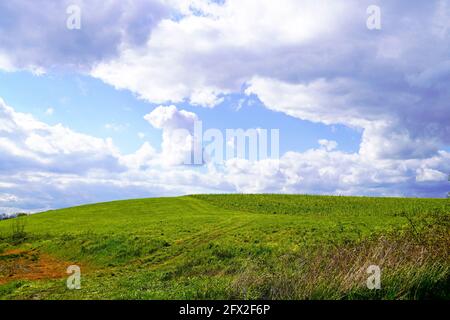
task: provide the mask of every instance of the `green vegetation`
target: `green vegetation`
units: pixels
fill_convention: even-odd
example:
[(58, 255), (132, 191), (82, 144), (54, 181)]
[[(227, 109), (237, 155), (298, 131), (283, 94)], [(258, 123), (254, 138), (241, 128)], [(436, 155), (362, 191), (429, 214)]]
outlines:
[[(450, 298), (450, 202), (446, 199), (413, 199), (277, 195), (199, 195), (174, 198), (159, 198), (111, 202), (57, 210), (0, 222), (0, 298), (5, 299), (406, 299)], [(82, 290), (68, 290), (66, 286), (65, 269), (72, 264), (80, 264), (82, 273)], [(366, 285), (368, 265), (379, 265), (382, 270), (382, 290), (368, 290)], [(63, 276), (55, 276), (55, 270), (60, 270)], [(24, 271), (19, 268), (21, 264), (30, 270)]]

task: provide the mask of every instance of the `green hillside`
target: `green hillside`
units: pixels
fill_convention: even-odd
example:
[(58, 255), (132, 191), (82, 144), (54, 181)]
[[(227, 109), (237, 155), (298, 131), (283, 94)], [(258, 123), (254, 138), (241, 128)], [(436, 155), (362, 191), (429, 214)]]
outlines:
[[(357, 299), (361, 298), (386, 299), (403, 299), (450, 298), (450, 202), (446, 199), (414, 199), (273, 195), (199, 195), (173, 198), (161, 198), (121, 201), (97, 204), (52, 211), (0, 222), (0, 298), (5, 299)], [(80, 265), (82, 274), (82, 288), (78, 290), (67, 290), (65, 269), (72, 264)], [(379, 265), (382, 271), (382, 289), (369, 291), (366, 286), (368, 265)]]

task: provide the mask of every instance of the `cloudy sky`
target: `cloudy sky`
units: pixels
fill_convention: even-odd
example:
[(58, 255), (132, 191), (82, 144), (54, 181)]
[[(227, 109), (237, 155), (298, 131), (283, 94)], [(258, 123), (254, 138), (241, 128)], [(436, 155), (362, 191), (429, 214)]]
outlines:
[[(447, 179), (450, 169), (450, 1), (304, 0), (107, 0), (34, 0), (0, 1), (0, 212), (36, 211), (107, 200), (195, 193), (235, 192), (256, 193), (262, 192), (389, 196), (444, 197), (450, 189)], [(201, 120), (205, 129), (280, 129), (280, 158), (277, 167), (269, 160), (230, 159), (222, 163), (205, 162), (202, 166), (184, 165), (179, 159), (187, 146), (170, 135), (174, 128), (190, 129), (195, 120)], [(367, 23), (373, 17), (373, 4), (380, 9), (381, 29), (368, 28)], [(74, 20), (74, 6), (80, 9), (80, 28), (67, 28)]]

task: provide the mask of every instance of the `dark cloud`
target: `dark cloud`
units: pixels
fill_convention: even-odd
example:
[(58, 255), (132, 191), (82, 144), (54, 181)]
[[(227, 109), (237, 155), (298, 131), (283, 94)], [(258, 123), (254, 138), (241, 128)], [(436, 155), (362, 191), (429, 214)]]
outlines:
[[(159, 0), (137, 0), (113, 1), (93, 0), (89, 1), (77, 0), (64, 0), (60, 1), (44, 0), (29, 1), (25, 0), (0, 1), (0, 53), (6, 54), (16, 68), (40, 67), (45, 69), (54, 68), (74, 68), (87, 71), (96, 62), (115, 56), (120, 45), (127, 44), (138, 46), (146, 42), (152, 30), (162, 17), (168, 14), (168, 10)], [(78, 5), (81, 9), (81, 30), (69, 30), (66, 26), (68, 17), (67, 8), (71, 5)]]

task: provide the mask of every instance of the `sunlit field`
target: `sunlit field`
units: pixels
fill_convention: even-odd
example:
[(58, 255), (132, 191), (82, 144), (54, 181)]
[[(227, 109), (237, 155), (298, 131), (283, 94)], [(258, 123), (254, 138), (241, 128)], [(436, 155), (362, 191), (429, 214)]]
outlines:
[[(122, 201), (82, 206), (0, 221), (0, 298), (5, 299), (406, 299), (450, 298), (450, 201), (446, 199), (413, 199), (313, 196), (269, 195), (200, 195), (172, 198), (162, 198)], [(72, 264), (81, 268), (81, 290), (69, 290), (66, 285), (67, 275), (66, 270)], [(367, 288), (367, 268), (371, 265), (379, 266), (381, 271), (381, 288), (372, 290)]]

